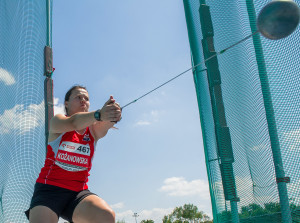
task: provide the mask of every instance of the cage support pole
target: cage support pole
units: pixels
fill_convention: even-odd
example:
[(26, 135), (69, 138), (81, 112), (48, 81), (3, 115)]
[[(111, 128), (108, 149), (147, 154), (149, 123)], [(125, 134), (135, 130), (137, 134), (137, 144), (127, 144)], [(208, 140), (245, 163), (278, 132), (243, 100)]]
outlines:
[[(260, 79), (263, 98), (265, 109), (268, 128), (269, 133), (274, 164), (275, 169), (275, 173), (280, 203), (282, 215), (282, 221), (285, 223), (292, 223), (292, 219), (289, 205), (288, 194), (286, 185), (289, 181), (289, 178), (285, 176), (284, 168), (281, 155), (279, 139), (277, 129), (273, 106), (269, 84), (268, 76), (265, 63), (263, 52), (263, 48), (261, 42), (260, 35), (253, 35), (253, 41), (257, 63), (258, 70)], [(256, 20), (256, 14), (254, 5), (253, 0), (246, 0), (248, 14), (252, 33), (257, 31)]]

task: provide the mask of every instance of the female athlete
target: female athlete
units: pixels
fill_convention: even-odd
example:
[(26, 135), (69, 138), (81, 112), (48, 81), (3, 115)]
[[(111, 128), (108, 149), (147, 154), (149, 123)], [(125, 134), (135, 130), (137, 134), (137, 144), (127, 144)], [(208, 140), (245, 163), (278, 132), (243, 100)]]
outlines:
[(50, 122), (49, 136), (45, 164), (40, 173), (35, 185), (34, 193), (31, 202), (30, 208), (25, 212), (31, 223), (58, 223), (59, 216), (73, 223), (115, 223), (115, 213), (104, 200), (89, 191), (87, 184), (97, 141), (106, 135), (108, 131), (117, 122), (121, 120), (121, 109), (112, 96), (110, 98), (101, 109), (89, 113), (89, 95), (85, 87), (78, 85), (71, 88), (66, 94), (65, 99), (65, 105), (66, 115), (58, 114), (53, 117)]

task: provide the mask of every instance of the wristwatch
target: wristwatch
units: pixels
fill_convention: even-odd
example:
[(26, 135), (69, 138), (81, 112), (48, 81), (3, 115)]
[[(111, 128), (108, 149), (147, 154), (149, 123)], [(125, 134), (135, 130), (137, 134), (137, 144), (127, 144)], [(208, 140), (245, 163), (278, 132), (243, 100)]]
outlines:
[(101, 118), (101, 113), (99, 108), (96, 112), (95, 110), (94, 116), (97, 121), (102, 121)]

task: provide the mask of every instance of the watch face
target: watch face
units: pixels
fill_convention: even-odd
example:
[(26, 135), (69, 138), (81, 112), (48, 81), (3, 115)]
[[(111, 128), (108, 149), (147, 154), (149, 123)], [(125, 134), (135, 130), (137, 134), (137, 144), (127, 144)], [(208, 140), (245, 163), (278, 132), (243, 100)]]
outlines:
[(97, 110), (94, 114), (95, 119), (99, 121), (100, 121), (100, 112), (98, 111)]

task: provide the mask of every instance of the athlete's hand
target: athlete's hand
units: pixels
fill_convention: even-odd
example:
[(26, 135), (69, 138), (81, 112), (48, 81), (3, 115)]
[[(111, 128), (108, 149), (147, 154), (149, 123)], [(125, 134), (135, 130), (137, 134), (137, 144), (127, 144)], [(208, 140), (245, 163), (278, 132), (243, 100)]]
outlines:
[(115, 103), (116, 107), (117, 105), (121, 112), (121, 114), (117, 122), (119, 122), (122, 118), (122, 109), (119, 103)]
[(101, 109), (100, 111), (101, 115), (101, 120), (104, 121), (116, 122), (120, 121), (121, 117), (121, 109), (119, 104), (114, 101), (116, 100), (112, 97), (114, 96), (110, 96), (109, 100), (107, 101)]

